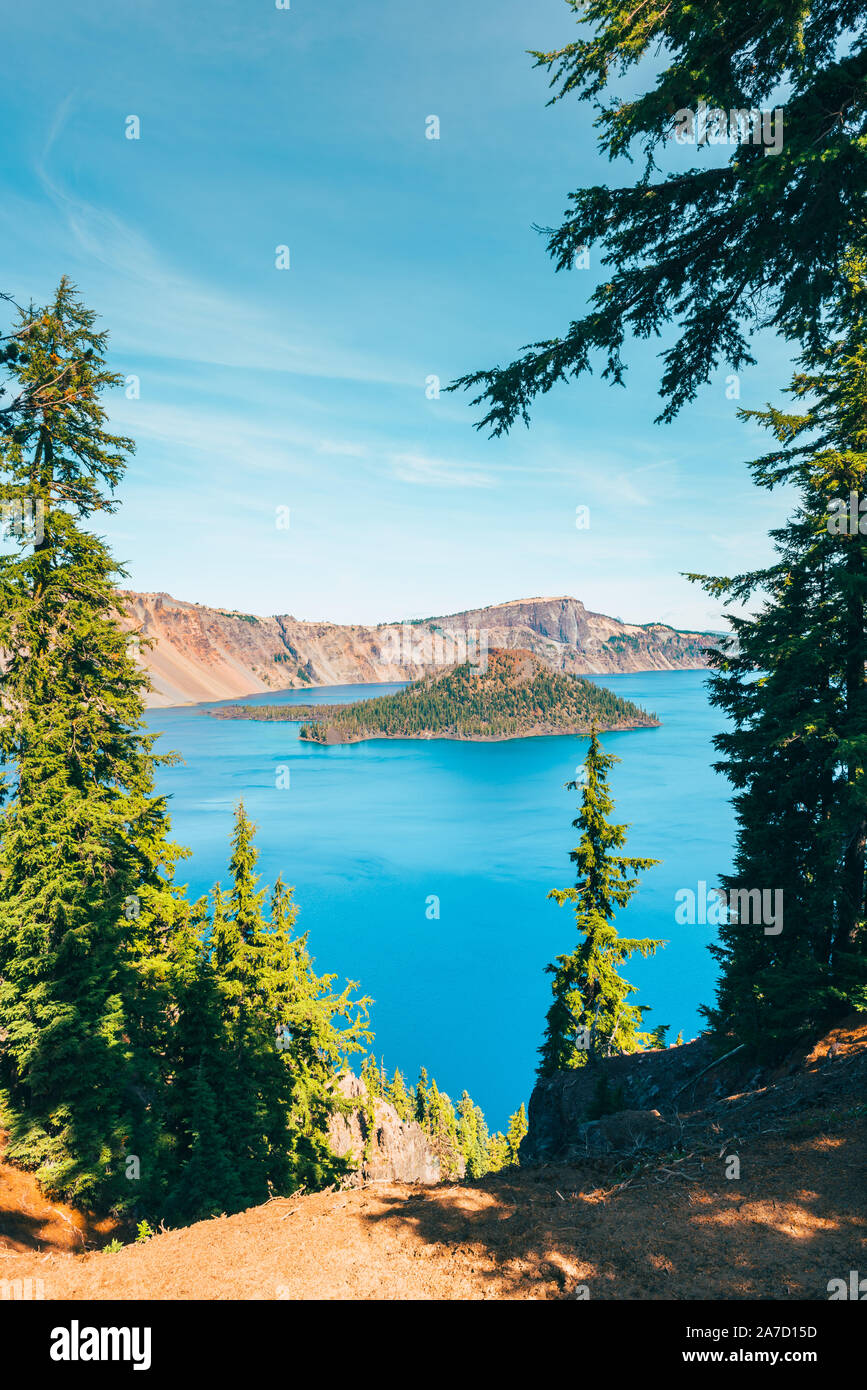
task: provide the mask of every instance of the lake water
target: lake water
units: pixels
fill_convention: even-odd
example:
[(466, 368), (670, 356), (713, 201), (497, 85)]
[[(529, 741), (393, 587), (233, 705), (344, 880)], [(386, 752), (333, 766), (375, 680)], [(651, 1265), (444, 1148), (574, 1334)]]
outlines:
[[(177, 749), (186, 765), (160, 770), (159, 787), (169, 794), (174, 836), (195, 853), (180, 869), (195, 896), (225, 876), (234, 806), (240, 797), (257, 824), (262, 882), (272, 883), (279, 872), (293, 886), (318, 970), (357, 980), (372, 998), (377, 1053), (413, 1082), (422, 1063), (455, 1101), (465, 1087), (497, 1128), (530, 1092), (551, 988), (543, 966), (578, 942), (572, 912), (546, 899), (546, 892), (575, 882), (568, 854), (579, 838), (571, 826), (579, 798), (563, 789), (583, 757), (587, 740), (575, 737), (543, 737), (496, 743), (382, 740), (328, 748), (298, 740), (298, 725), (205, 718), (201, 706), (150, 711), (148, 723), (163, 734), (157, 750)], [(598, 682), (660, 716), (662, 727), (604, 735), (604, 746), (622, 759), (610, 776), (618, 820), (631, 824), (626, 852), (665, 861), (644, 875), (639, 893), (617, 920), (623, 934), (664, 937), (670, 945), (648, 961), (633, 957), (623, 972), (641, 990), (632, 1001), (652, 1005), (647, 1026), (668, 1023), (688, 1039), (702, 1027), (697, 1007), (712, 997), (715, 968), (707, 949), (714, 928), (674, 923), (674, 891), (705, 881), (711, 886), (730, 866), (734, 827), (727, 781), (713, 771), (711, 738), (723, 716), (708, 705), (704, 672), (650, 672), (611, 677)], [(396, 691), (396, 685), (353, 685), (254, 697), (248, 703), (335, 702)], [(428, 917), (431, 898), (439, 899), (439, 919)]]

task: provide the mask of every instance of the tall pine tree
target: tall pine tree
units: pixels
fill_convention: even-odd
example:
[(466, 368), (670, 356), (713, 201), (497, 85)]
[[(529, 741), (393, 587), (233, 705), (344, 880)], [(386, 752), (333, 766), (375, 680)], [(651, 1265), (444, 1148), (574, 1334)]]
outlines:
[(515, 1165), (519, 1164), (519, 1156), (521, 1144), (528, 1131), (528, 1123), (524, 1104), (522, 1102), (517, 1112), (510, 1116), (507, 1134), (509, 1157), (508, 1162)]
[(729, 714), (732, 727), (714, 739), (723, 759), (716, 766), (733, 782), (738, 827), (734, 870), (722, 883), (729, 892), (781, 891), (784, 915), (771, 931), (749, 911), (729, 911), (712, 950), (722, 969), (716, 1004), (706, 1012), (717, 1034), (731, 1034), (760, 1058), (771, 1059), (854, 1007), (867, 1007), (867, 940), (865, 936), (865, 846), (867, 842), (867, 516), (858, 509), (867, 491), (867, 330), (864, 263), (851, 257), (844, 265), (834, 315), (837, 336), (827, 348), (806, 354), (789, 390), (801, 409), (740, 412), (773, 434), (777, 447), (751, 465), (756, 484), (769, 490), (785, 485), (796, 489), (799, 505), (788, 523), (772, 532), (778, 559), (769, 568), (729, 578), (692, 577), (733, 606), (732, 636), (712, 655), (711, 701)]
[(650, 956), (665, 942), (651, 938), (621, 938), (614, 923), (615, 909), (625, 907), (637, 890), (637, 873), (661, 862), (655, 859), (628, 857), (614, 852), (625, 846), (627, 826), (608, 821), (615, 807), (607, 785), (608, 769), (619, 759), (604, 752), (594, 729), (584, 764), (584, 781), (567, 783), (568, 790), (582, 790), (581, 810), (572, 825), (582, 832), (578, 847), (569, 854), (578, 871), (576, 886), (548, 893), (560, 905), (572, 902), (581, 943), (571, 954), (561, 956), (545, 969), (553, 976), (552, 994), (538, 1074), (545, 1077), (557, 1071), (575, 1068), (617, 1052), (633, 1052), (641, 1045), (641, 1009), (628, 1001), (635, 989), (618, 972), (617, 967), (634, 953)]
[[(160, 968), (145, 972), (142, 960), (161, 948), (162, 927), (177, 910), (170, 876), (181, 851), (169, 841), (164, 799), (154, 793), (152, 739), (143, 731), (143, 691), (147, 683), (130, 654), (115, 585), (121, 573), (87, 523), (94, 515), (115, 509), (112, 494), (122, 476), (132, 441), (108, 432), (101, 395), (122, 380), (105, 365), (106, 338), (66, 279), (48, 306), (24, 313), (6, 360), (23, 405), (5, 416), (0, 446), (0, 500), (15, 519), (12, 552), (0, 557), (0, 647), (8, 658), (1, 676), (0, 760), (5, 767), (0, 824), (0, 1109), (9, 1133), (8, 1157), (37, 1173), (46, 1192), (84, 1204), (128, 1206), (156, 1176), (158, 1121), (154, 1105), (155, 1067), (143, 1042), (141, 979), (148, 973), (147, 988), (159, 988)], [(143, 1171), (141, 1184), (127, 1182), (125, 1156), (133, 1154)]]
[[(174, 1218), (189, 1219), (264, 1202), (270, 1194), (322, 1187), (345, 1176), (349, 1162), (331, 1151), (328, 1134), (329, 1119), (341, 1107), (335, 1085), (350, 1055), (372, 1040), (367, 1021), (369, 999), (356, 997), (352, 981), (335, 993), (333, 975), (316, 975), (304, 935), (295, 933), (297, 914), (291, 890), (278, 878), (266, 909), (267, 889), (259, 887), (254, 827), (242, 803), (237, 809), (231, 847), (229, 892), (214, 888), (210, 916), (175, 938), (173, 987), (179, 1011), (173, 1042), (175, 1064), (170, 1091), (184, 1097), (172, 1110), (178, 1164), (166, 1211)], [(222, 1178), (227, 1160), (232, 1166), (231, 1182)]]

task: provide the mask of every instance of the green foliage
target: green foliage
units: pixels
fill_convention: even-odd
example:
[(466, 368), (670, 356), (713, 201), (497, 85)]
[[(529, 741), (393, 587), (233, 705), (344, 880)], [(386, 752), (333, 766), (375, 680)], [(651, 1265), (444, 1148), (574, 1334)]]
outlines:
[(624, 1094), (622, 1085), (612, 1086), (608, 1074), (607, 1068), (603, 1063), (596, 1081), (593, 1097), (588, 1108), (588, 1119), (593, 1120), (599, 1119), (607, 1115), (616, 1113), (624, 1108)]
[(186, 940), (178, 939), (176, 987), (180, 1011), (175, 1031), (174, 1081), (180, 1106), (173, 1121), (181, 1160), (178, 1180), (169, 1193), (168, 1209), (174, 1218), (191, 1219), (261, 1203), (272, 1193), (318, 1188), (340, 1180), (348, 1171), (349, 1160), (335, 1156), (328, 1142), (328, 1121), (340, 1106), (334, 1084), (349, 1056), (370, 1041), (367, 998), (356, 998), (352, 981), (335, 993), (333, 975), (317, 976), (304, 937), (293, 934), (297, 913), (290, 890), (278, 879), (265, 912), (266, 889), (258, 887), (254, 828), (241, 804), (237, 811), (230, 863), (230, 891), (226, 895), (217, 884), (211, 895), (210, 915), (200, 909)]
[(403, 1076), (397, 1068), (391, 1081), (387, 1085), (385, 1095), (387, 1099), (393, 1106), (401, 1120), (408, 1123), (412, 1118), (412, 1099), (406, 1088)]
[(464, 1090), (457, 1108), (422, 1066), (417, 1085), (408, 1092), (399, 1069), (390, 1081), (383, 1065), (369, 1056), (362, 1065), (361, 1074), (371, 1096), (380, 1096), (393, 1105), (402, 1121), (417, 1123), (427, 1135), (438, 1158), (443, 1179), (454, 1180), (463, 1176), (474, 1179), (517, 1162), (517, 1149), (526, 1130), (526, 1119), (523, 1105), (510, 1121), (508, 1138), (498, 1132), (491, 1135), (483, 1112)]
[(498, 1131), (489, 1135), (482, 1113), (464, 1092), (459, 1111), (459, 1131), (467, 1178), (479, 1178), (488, 1173), (495, 1173), (511, 1166), (518, 1166), (520, 1145), (528, 1129), (525, 1107), (522, 1103), (517, 1112), (510, 1116), (507, 1135)]
[(517, 1165), (519, 1161), (519, 1154), (521, 1142), (528, 1132), (528, 1123), (524, 1105), (522, 1102), (519, 1109), (510, 1117), (507, 1136), (509, 1163)]
[(232, 844), (229, 888), (191, 905), (174, 882), (175, 865), (187, 853), (171, 842), (165, 800), (154, 792), (155, 755), (142, 719), (146, 678), (136, 666), (116, 587), (121, 574), (101, 541), (84, 525), (95, 513), (110, 511), (132, 442), (107, 432), (100, 394), (122, 380), (104, 365), (105, 337), (65, 279), (49, 307), (23, 312), (20, 326), (0, 350), (16, 394), (0, 414), (0, 499), (37, 523), (18, 526), (11, 553), (0, 556), (0, 701), (0, 1020), (0, 1124), (9, 1131), (6, 1158), (35, 1173), (47, 1195), (96, 1209), (170, 1214), (185, 1219), (238, 1209), (278, 1192), (327, 1185), (346, 1171), (328, 1144), (328, 1123), (347, 1056), (368, 1044), (367, 1000), (315, 973), (305, 937), (296, 934), (293, 894), (279, 879), (270, 896), (257, 885), (254, 827), (239, 807)]
[[(583, 27), (579, 39), (553, 51), (533, 55), (552, 74), (553, 102), (572, 95), (594, 107), (600, 147), (613, 160), (643, 151), (644, 169), (625, 186), (595, 185), (574, 192), (561, 226), (546, 231), (548, 252), (559, 271), (569, 271), (586, 247), (601, 272), (584, 316), (568, 323), (561, 335), (526, 347), (511, 364), (466, 375), (451, 388), (482, 388), (473, 401), (489, 410), (479, 426), (500, 435), (521, 418), (526, 424), (534, 397), (587, 371), (600, 357), (608, 380), (623, 383), (625, 337), (655, 338), (674, 324), (678, 334), (663, 354), (661, 419), (670, 420), (722, 363), (731, 373), (753, 363), (748, 333), (769, 324), (789, 339), (816, 349), (823, 339), (838, 267), (849, 253), (867, 251), (863, 205), (867, 184), (863, 147), (867, 89), (864, 7), (853, 0), (819, 0), (809, 5), (770, 0), (757, 13), (732, 0), (712, 4), (636, 4), (632, 0), (568, 0)], [(726, 163), (700, 145), (693, 165), (659, 178), (655, 158), (674, 135), (679, 112), (705, 103), (728, 114), (776, 106), (785, 87), (783, 149), (767, 156), (761, 143), (736, 144)]]
[(376, 1058), (371, 1054), (364, 1058), (361, 1068), (361, 1079), (364, 1083), (369, 1095), (376, 1098), (384, 1097), (387, 1081), (382, 1066), (377, 1064)]
[(243, 621), (251, 625), (258, 625), (260, 621), (255, 615), (229, 610), (218, 609), (217, 612), (226, 617)]
[(158, 1109), (149, 1104), (156, 1071), (150, 1033), (160, 978), (161, 934), (176, 909), (171, 873), (183, 851), (169, 841), (164, 799), (154, 794), (152, 739), (142, 727), (144, 677), (138, 670), (119, 622), (118, 571), (103, 543), (80, 523), (95, 513), (114, 510), (110, 494), (121, 478), (131, 441), (108, 433), (100, 395), (120, 380), (104, 366), (105, 337), (66, 279), (49, 306), (24, 312), (10, 369), (27, 406), (6, 416), (0, 446), (0, 500), (42, 514), (41, 534), (22, 529), (12, 553), (0, 556), (0, 648), (8, 657), (0, 676), (0, 763), (6, 769), (0, 792), (0, 1009), (5, 1031), (0, 1046), (0, 1112), (9, 1131), (8, 1158), (37, 1174), (47, 1194), (87, 1205), (127, 1207), (133, 1190), (124, 1178), (124, 1154), (135, 1153), (152, 1176), (161, 1139)]
[[(711, 949), (722, 970), (715, 1006), (704, 1011), (719, 1037), (733, 1035), (761, 1059), (773, 1059), (852, 1009), (867, 1008), (867, 954), (865, 950), (865, 848), (867, 841), (867, 540), (858, 526), (857, 504), (867, 488), (867, 328), (864, 312), (864, 265), (850, 259), (833, 309), (841, 335), (824, 350), (806, 352), (789, 389), (800, 409), (740, 412), (773, 434), (777, 447), (751, 465), (756, 484), (766, 489), (795, 488), (798, 504), (792, 519), (772, 533), (778, 560), (766, 569), (729, 578), (693, 577), (737, 610), (731, 619), (733, 635), (712, 658), (711, 699), (728, 714), (731, 728), (714, 739), (722, 759), (715, 765), (732, 781), (738, 829), (733, 873), (722, 881), (725, 889), (773, 889), (783, 892), (783, 930), (770, 934), (742, 914), (730, 914)], [(855, 529), (840, 523), (837, 502), (848, 502), (855, 492)]]
[(438, 676), (429, 676), (394, 694), (341, 705), (297, 706), (226, 706), (212, 712), (215, 717), (302, 721), (301, 737), (317, 742), (335, 742), (380, 737), (416, 737), (432, 735), (466, 738), (506, 738), (534, 732), (588, 732), (594, 720), (610, 728), (649, 726), (658, 722), (635, 705), (582, 678), (551, 671), (530, 654), (499, 650), (491, 651), (484, 673), (468, 661)]
[[(559, 905), (572, 902), (581, 943), (570, 955), (562, 955), (546, 970), (553, 976), (552, 995), (538, 1073), (542, 1076), (581, 1066), (613, 1052), (633, 1052), (647, 1040), (640, 1030), (642, 1008), (627, 1002), (634, 989), (615, 968), (635, 953), (652, 956), (664, 942), (647, 938), (621, 938), (613, 921), (616, 908), (625, 907), (638, 887), (637, 873), (661, 861), (613, 854), (625, 844), (627, 827), (607, 820), (615, 808), (607, 786), (608, 769), (619, 759), (604, 752), (594, 729), (586, 755), (581, 810), (573, 825), (582, 832), (580, 843), (569, 855), (577, 869), (576, 887), (548, 893)], [(587, 1048), (578, 1046), (578, 1033), (586, 1029)], [(570, 790), (578, 790), (581, 784), (569, 782)]]
[(490, 1137), (485, 1118), (480, 1108), (474, 1104), (465, 1090), (458, 1107), (458, 1136), (461, 1154), (463, 1158), (466, 1178), (474, 1179), (480, 1177), (489, 1171), (490, 1163), (489, 1149)]
[(428, 1112), (428, 1078), (426, 1069), (421, 1067), (417, 1084), (413, 1089), (412, 1099), (413, 1103), (413, 1111), (416, 1122), (423, 1125), (426, 1121)]
[(453, 1103), (447, 1094), (439, 1090), (436, 1081), (432, 1078), (427, 1091), (427, 1100), (424, 1127), (432, 1142), (432, 1146), (439, 1157), (442, 1177), (448, 1181), (460, 1176), (462, 1150), (457, 1117)]
[(488, 1147), (488, 1172), (498, 1172), (509, 1166), (511, 1162), (509, 1143), (505, 1135), (498, 1131), (490, 1136)]

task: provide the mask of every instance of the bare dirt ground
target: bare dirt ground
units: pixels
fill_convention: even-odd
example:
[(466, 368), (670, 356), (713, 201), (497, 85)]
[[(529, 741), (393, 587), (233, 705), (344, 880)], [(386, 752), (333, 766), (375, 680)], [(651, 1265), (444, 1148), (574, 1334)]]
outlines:
[[(41, 1279), (45, 1299), (454, 1299), (828, 1299), (828, 1280), (867, 1270), (867, 1108), (862, 1084), (867, 1053), (866, 1026), (837, 1030), (777, 1086), (730, 1099), (739, 1134), (714, 1116), (703, 1135), (668, 1153), (591, 1161), (580, 1167), (514, 1170), (470, 1184), (417, 1187), (393, 1184), (283, 1199), (234, 1215), (167, 1232), (111, 1255), (96, 1248), (111, 1232), (42, 1199), (30, 1178), (0, 1163), (0, 1280)], [(722, 1149), (740, 1157), (741, 1177), (728, 1179)]]

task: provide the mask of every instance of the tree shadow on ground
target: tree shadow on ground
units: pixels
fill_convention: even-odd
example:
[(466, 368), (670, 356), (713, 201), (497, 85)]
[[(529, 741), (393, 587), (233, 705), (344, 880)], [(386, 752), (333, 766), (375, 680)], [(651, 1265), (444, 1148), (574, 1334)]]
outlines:
[(423, 1257), (449, 1263), (457, 1281), (472, 1272), (482, 1297), (713, 1300), (766, 1299), (827, 1300), (829, 1280), (867, 1269), (867, 1197), (862, 1175), (867, 1167), (867, 1121), (861, 1117), (839, 1124), (833, 1133), (793, 1136), (778, 1133), (753, 1136), (741, 1145), (739, 1179), (727, 1179), (724, 1159), (711, 1152), (688, 1163), (658, 1157), (632, 1178), (606, 1176), (597, 1168), (546, 1168), (508, 1171), (468, 1185), (438, 1187), (407, 1198), (383, 1196), (384, 1210), (366, 1215), (368, 1221), (393, 1223), (415, 1234)]
[[(62, 1253), (79, 1253), (101, 1243), (117, 1223), (110, 1219), (96, 1221), (66, 1205), (50, 1201), (41, 1191), (34, 1175), (5, 1162), (0, 1157), (0, 1256), (4, 1253), (36, 1251)], [(0, 1152), (2, 1152), (4, 1135), (0, 1134)]]

